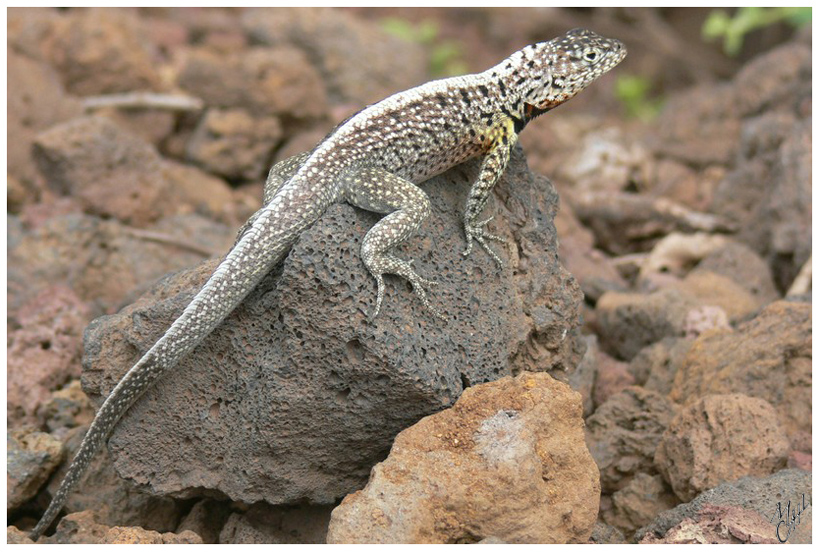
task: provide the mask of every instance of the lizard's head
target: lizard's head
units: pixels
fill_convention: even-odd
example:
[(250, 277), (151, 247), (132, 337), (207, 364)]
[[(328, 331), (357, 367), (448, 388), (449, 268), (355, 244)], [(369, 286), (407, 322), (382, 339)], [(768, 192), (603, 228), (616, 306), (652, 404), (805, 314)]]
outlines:
[(627, 52), (625, 46), (618, 40), (605, 38), (585, 29), (573, 29), (564, 35), (547, 42), (532, 44), (522, 51), (524, 58), (524, 71), (530, 81), (522, 85), (523, 91), (522, 97), (525, 107), (525, 115), (529, 119), (553, 108), (568, 100), (623, 60)]

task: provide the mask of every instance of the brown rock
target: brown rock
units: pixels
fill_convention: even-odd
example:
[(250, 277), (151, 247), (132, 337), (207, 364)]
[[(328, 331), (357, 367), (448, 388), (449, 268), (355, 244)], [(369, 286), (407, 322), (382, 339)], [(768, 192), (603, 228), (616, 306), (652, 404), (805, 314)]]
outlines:
[(242, 25), (252, 41), (272, 46), (291, 45), (304, 50), (310, 60), (321, 72), (323, 82), (327, 83), (329, 94), (335, 101), (352, 101), (362, 106), (377, 101), (389, 95), (427, 81), (427, 57), (423, 47), (417, 43), (393, 37), (375, 26), (340, 10), (324, 8), (281, 8), (276, 10), (250, 9), (242, 13)]
[(777, 414), (769, 403), (763, 400), (738, 394), (727, 395), (709, 395), (686, 407), (677, 414), (663, 435), (655, 455), (655, 465), (672, 487), (676, 495), (684, 501), (689, 501), (701, 492), (710, 489), (723, 482), (735, 480), (745, 476), (765, 476), (785, 467), (790, 442), (777, 421)]
[(635, 530), (649, 523), (660, 513), (676, 506), (680, 502), (670, 491), (660, 475), (651, 476), (644, 473), (638, 473), (631, 479), (627, 485), (612, 495), (612, 509), (605, 512), (603, 517), (606, 522), (622, 531), (627, 535), (631, 535)]
[(689, 311), (699, 305), (698, 301), (690, 294), (674, 289), (665, 289), (649, 294), (610, 292), (604, 294), (597, 304), (599, 333), (602, 346), (620, 358), (630, 360), (643, 348), (667, 337), (679, 337), (684, 335), (686, 317)]
[(674, 95), (666, 101), (657, 123), (657, 135), (651, 142), (654, 148), (672, 158), (687, 164), (701, 165), (714, 164), (729, 165), (733, 159), (737, 150), (740, 131), (740, 116), (734, 88), (731, 84), (705, 84)]
[(784, 431), (790, 436), (801, 431), (811, 431), (811, 304), (777, 301), (764, 308), (754, 319), (741, 323), (734, 332), (709, 332), (696, 339), (676, 375), (670, 398), (677, 402), (689, 401), (712, 394), (741, 393), (766, 400), (775, 408)]
[(325, 544), (332, 509), (333, 505), (301, 506), (273, 506), (263, 503), (258, 503), (242, 514), (235, 513), (230, 515), (219, 534), (219, 544)]
[(9, 270), (8, 275), (9, 289), (15, 291), (10, 296), (10, 311), (15, 310), (56, 281), (65, 283), (97, 314), (116, 310), (125, 298), (168, 272), (192, 265), (209, 256), (206, 252), (211, 251), (215, 254), (230, 247), (236, 235), (235, 229), (192, 215), (168, 218), (147, 229), (166, 239), (150, 239), (113, 220), (104, 221), (87, 215), (71, 214), (50, 219), (41, 226), (28, 233), (8, 252)]
[(90, 310), (72, 290), (62, 285), (55, 285), (47, 288), (19, 308), (14, 319), (16, 328), (11, 329), (8, 337), (7, 384), (7, 414), (9, 423), (39, 425), (41, 420), (36, 411), (49, 397), (51, 392), (68, 381), (72, 377), (79, 377), (80, 371), (82, 333), (91, 318)]
[(437, 543), (476, 542), (492, 536), (508, 543), (587, 542), (595, 522), (599, 491), (597, 470), (582, 441), (582, 412), (579, 395), (545, 374), (524, 373), (515, 378), (507, 378), (467, 389), (452, 408), (428, 417), (398, 435), (388, 459), (374, 467), (367, 487), (349, 496), (332, 512), (328, 543), (354, 542)]
[(190, 531), (185, 531), (178, 534), (169, 532), (163, 534), (153, 531), (146, 530), (140, 527), (112, 527), (106, 533), (101, 542), (103, 544), (203, 544), (202, 538)]
[(169, 184), (169, 205), (173, 210), (168, 214), (181, 215), (196, 214), (222, 222), (233, 228), (238, 228), (253, 212), (258, 206), (258, 199), (252, 211), (237, 199), (227, 182), (194, 166), (167, 160), (163, 164), (163, 173)]
[(643, 349), (630, 361), (629, 370), (635, 377), (637, 385), (642, 385), (645, 389), (657, 392), (664, 396), (669, 394), (672, 389), (675, 376), (693, 342), (693, 339), (675, 338), (664, 338), (664, 339)]
[(590, 544), (625, 544), (626, 540), (622, 532), (616, 528), (606, 524), (600, 521), (596, 521), (590, 540)]
[(40, 488), (47, 480), (62, 458), (63, 449), (61, 443), (47, 434), (26, 429), (10, 431), (7, 435), (7, 510), (11, 511), (19, 507), (35, 496)]
[(627, 364), (616, 360), (602, 352), (598, 351), (597, 360), (598, 365), (593, 393), (593, 400), (596, 408), (608, 400), (608, 398), (628, 387), (635, 384), (635, 377), (628, 371)]
[(64, 84), (69, 91), (78, 95), (88, 95), (158, 89), (160, 81), (154, 60), (147, 46), (147, 40), (139, 27), (140, 23), (133, 13), (123, 9), (89, 9), (73, 11), (54, 23), (50, 43), (46, 46), (51, 63), (61, 73)]
[(681, 281), (673, 286), (684, 293), (694, 297), (701, 306), (715, 306), (723, 310), (731, 321), (739, 320), (753, 313), (762, 306), (762, 302), (741, 286), (728, 278), (705, 270), (692, 271)]
[(765, 305), (779, 298), (769, 267), (766, 263), (755, 251), (745, 244), (735, 242), (731, 242), (706, 256), (697, 266), (694, 271), (698, 272), (704, 270), (727, 277), (742, 287), (758, 300), (760, 305)]
[(82, 390), (80, 380), (73, 380), (66, 386), (52, 393), (50, 398), (38, 412), (45, 420), (45, 424), (49, 431), (63, 434), (66, 430), (81, 426), (88, 426), (93, 420), (95, 413), (92, 403)]
[(121, 129), (104, 117), (82, 117), (54, 127), (38, 135), (34, 144), (35, 159), (50, 188), (59, 194), (75, 196), (87, 213), (113, 217), (141, 227), (158, 218), (161, 213), (168, 184), (162, 174), (160, 156), (152, 146), (141, 139)]
[(630, 478), (639, 473), (654, 474), (655, 470), (653, 461), (656, 448), (661, 436), (666, 429), (674, 414), (675, 408), (673, 404), (660, 394), (637, 387), (630, 387), (613, 396), (596, 410), (586, 421), (586, 439), (591, 453), (600, 471), (601, 477), (601, 485), (605, 492), (614, 492), (626, 486)]
[(204, 49), (191, 51), (179, 73), (179, 86), (204, 100), (208, 106), (222, 108), (242, 108), (257, 116), (276, 116), (299, 120), (320, 118), (326, 115), (328, 109), (325, 88), (321, 78), (304, 53), (292, 47), (258, 48), (222, 55)]
[(779, 107), (785, 98), (793, 98), (806, 81), (811, 82), (811, 61), (812, 55), (811, 46), (797, 42), (792, 42), (774, 49), (747, 63), (734, 79), (734, 87), (736, 91), (739, 110), (745, 115), (755, 114), (772, 107)]
[(254, 117), (248, 112), (242, 109), (209, 109), (188, 142), (187, 149), (187, 158), (210, 172), (234, 180), (241, 179), (248, 180), (264, 178), (267, 173), (272, 153), (282, 137), (282, 130), (278, 119), (274, 117)]
[(222, 502), (209, 499), (205, 499), (198, 502), (192, 507), (190, 512), (184, 517), (177, 528), (177, 532), (191, 531), (200, 536), (204, 544), (218, 544), (220, 541), (220, 533), (227, 520), (231, 514), (231, 510), (226, 502)]
[(191, 531), (183, 531), (177, 534), (169, 532), (161, 533), (136, 526), (130, 526), (124, 527), (107, 525), (98, 511), (87, 510), (65, 516), (58, 525), (55, 534), (50, 537), (41, 537), (40, 542), (55, 544), (202, 544), (202, 539)]
[(17, 527), (13, 526), (7, 526), (7, 544), (33, 544), (34, 542), (29, 538), (28, 533), (21, 531)]
[(25, 193), (21, 199), (25, 202), (36, 200), (40, 194), (41, 179), (33, 162), (31, 149), (33, 140), (38, 133), (58, 123), (65, 121), (81, 114), (80, 102), (66, 94), (56, 72), (46, 64), (29, 58), (9, 49), (7, 70), (8, 88), (7, 112), (8, 136), (14, 139), (8, 140), (7, 153), (8, 173), (18, 179)]
[(555, 218), (555, 223), (558, 234), (561, 238), (559, 252), (561, 261), (569, 272), (577, 278), (586, 300), (596, 302), (605, 291), (623, 291), (627, 289), (627, 284), (605, 253), (594, 248), (594, 235), (578, 221), (568, 203), (563, 202)]

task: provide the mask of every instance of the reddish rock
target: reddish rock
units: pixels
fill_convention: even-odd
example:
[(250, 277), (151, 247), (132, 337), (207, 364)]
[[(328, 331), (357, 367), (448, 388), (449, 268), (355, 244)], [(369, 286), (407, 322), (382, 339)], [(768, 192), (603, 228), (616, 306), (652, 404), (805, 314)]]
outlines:
[(18, 204), (31, 202), (37, 199), (41, 193), (42, 183), (33, 161), (31, 149), (35, 136), (40, 132), (54, 125), (80, 115), (82, 111), (79, 101), (66, 94), (56, 72), (46, 64), (9, 50), (7, 72), (8, 86), (7, 112), (8, 136), (13, 137), (7, 144), (7, 172), (17, 179), (20, 188)]
[(586, 420), (586, 440), (592, 455), (600, 471), (602, 489), (609, 494), (626, 486), (631, 478), (639, 473), (654, 474), (655, 470), (653, 460), (659, 440), (674, 415), (675, 406), (662, 395), (639, 387), (630, 387), (611, 397)]
[(79, 376), (82, 347), (82, 333), (91, 318), (91, 311), (72, 290), (62, 285), (55, 285), (45, 289), (18, 309), (8, 337), (7, 382), (7, 414), (9, 423), (40, 425), (41, 417), (37, 415), (38, 408), (49, 398), (51, 392), (67, 382), (70, 378)]
[(141, 139), (123, 130), (104, 117), (82, 117), (54, 127), (36, 137), (34, 148), (35, 159), (50, 188), (61, 195), (70, 195), (78, 199), (87, 213), (112, 217), (137, 226), (144, 226), (161, 215), (168, 183), (162, 176), (160, 156), (152, 146)]
[(777, 411), (779, 421), (786, 434), (790, 436), (802, 431), (811, 432), (811, 367), (812, 355), (811, 304), (777, 301), (764, 308), (755, 318), (739, 324), (734, 332), (709, 332), (696, 339), (677, 372), (670, 398), (677, 402), (687, 402), (712, 394), (741, 393), (768, 401)]
[(777, 414), (770, 404), (763, 400), (738, 394), (726, 395), (709, 395), (682, 409), (672, 421), (663, 435), (655, 455), (655, 465), (672, 487), (676, 495), (684, 501), (690, 500), (703, 491), (714, 487), (723, 482), (735, 480), (745, 476), (766, 476), (784, 467), (790, 446), (788, 439), (777, 421)]
[[(811, 499), (812, 473), (801, 470), (790, 469), (780, 471), (764, 478), (746, 477), (736, 481), (724, 483), (701, 494), (692, 501), (662, 513), (651, 523), (636, 532), (636, 539), (640, 542), (656, 542), (670, 533), (676, 527), (695, 528), (685, 533), (703, 542), (748, 542), (751, 535), (762, 535), (764, 539), (776, 538), (779, 530), (781, 537), (792, 543), (811, 543)], [(697, 527), (704, 519), (708, 522), (705, 526)], [(735, 524), (732, 520), (745, 520), (742, 524)], [(733, 514), (727, 518), (723, 515), (729, 512)], [(765, 525), (759, 524), (760, 519), (765, 520)], [(737, 527), (739, 532), (731, 528)]]
[(117, 309), (129, 294), (137, 293), (147, 285), (168, 272), (192, 265), (211, 255), (226, 251), (235, 240), (235, 229), (192, 215), (167, 218), (146, 229), (154, 233), (145, 236), (113, 220), (105, 221), (86, 215), (71, 214), (52, 218), (25, 235), (8, 253), (9, 268), (8, 287), (15, 292), (10, 294), (10, 310), (15, 311), (23, 303), (50, 286), (52, 282), (63, 282), (73, 290), (97, 315)]
[(635, 384), (635, 378), (629, 371), (626, 363), (618, 361), (607, 355), (599, 351), (597, 357), (597, 369), (595, 383), (593, 393), (593, 401), (596, 408), (608, 400), (608, 398), (628, 387)]
[(52, 64), (60, 73), (67, 90), (78, 95), (89, 95), (159, 89), (160, 78), (146, 36), (140, 28), (140, 22), (131, 11), (119, 9), (84, 9), (71, 11), (64, 17), (55, 22), (47, 47), (48, 57)]
[(378, 27), (339, 10), (324, 8), (280, 8), (276, 10), (260, 9), (249, 9), (242, 14), (242, 25), (251, 41), (272, 46), (295, 46), (305, 51), (311, 62), (319, 69), (332, 99), (339, 101), (353, 101), (363, 106), (427, 81), (427, 55), (421, 44), (391, 36)]
[(707, 505), (699, 511), (694, 519), (685, 519), (671, 529), (661, 538), (646, 536), (639, 542), (642, 544), (774, 544), (778, 542), (774, 535), (773, 526), (757, 512), (734, 506), (727, 506)]
[(325, 88), (321, 78), (308, 59), (302, 52), (292, 47), (258, 48), (222, 55), (206, 50), (194, 50), (188, 55), (179, 75), (179, 85), (190, 93), (204, 100), (209, 107), (228, 108), (242, 108), (257, 116), (276, 116), (299, 120), (323, 118), (328, 110)]
[(490, 536), (507, 543), (587, 542), (596, 519), (599, 491), (597, 469), (583, 442), (580, 396), (547, 375), (527, 373), (467, 389), (453, 407), (426, 418), (397, 436), (388, 459), (374, 467), (367, 487), (347, 497), (333, 512), (327, 539), (329, 543), (353, 542), (434, 543), (477, 542)]
[(282, 130), (278, 119), (274, 117), (254, 117), (248, 112), (242, 109), (209, 109), (202, 119), (187, 145), (187, 158), (207, 171), (232, 180), (242, 179), (247, 180), (264, 178), (270, 168), (270, 159), (282, 136)]
[(43, 537), (37, 542), (52, 544), (202, 544), (202, 539), (191, 531), (183, 531), (177, 534), (169, 532), (161, 533), (136, 526), (111, 526), (104, 523), (98, 511), (87, 510), (65, 516), (58, 525), (55, 534), (50, 537)]

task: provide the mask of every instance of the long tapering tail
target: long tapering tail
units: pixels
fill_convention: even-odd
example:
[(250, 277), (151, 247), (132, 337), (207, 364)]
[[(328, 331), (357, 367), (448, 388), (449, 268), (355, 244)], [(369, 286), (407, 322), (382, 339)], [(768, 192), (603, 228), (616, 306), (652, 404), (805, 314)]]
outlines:
[[(252, 225), (218, 267), (202, 289), (164, 335), (126, 374), (104, 402), (88, 430), (59, 488), (46, 511), (29, 536), (35, 541), (42, 535), (63, 507), (68, 495), (87, 469), (93, 456), (124, 414), (145, 391), (209, 335), (235, 308), (285, 254), (299, 234), (316, 221), (330, 203), (323, 204), (306, 189), (302, 189), (291, 182), (266, 206), (258, 212)], [(290, 207), (306, 203), (313, 209), (307, 210)]]

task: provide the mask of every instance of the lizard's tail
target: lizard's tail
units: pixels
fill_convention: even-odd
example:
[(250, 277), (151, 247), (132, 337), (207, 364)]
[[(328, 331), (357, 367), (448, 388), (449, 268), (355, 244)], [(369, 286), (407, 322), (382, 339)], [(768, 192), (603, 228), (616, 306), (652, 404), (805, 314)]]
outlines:
[[(46, 511), (31, 533), (30, 538), (36, 541), (51, 523), (63, 507), (69, 493), (78, 482), (88, 467), (92, 458), (122, 416), (147, 389), (214, 330), (287, 252), (295, 239), (319, 218), (332, 201), (331, 197), (317, 197), (307, 187), (296, 185), (292, 180), (268, 205), (259, 211), (253, 224), (217, 268), (202, 289), (164, 335), (125, 375), (103, 403), (85, 436), (59, 488)], [(298, 207), (310, 204), (310, 209)]]

